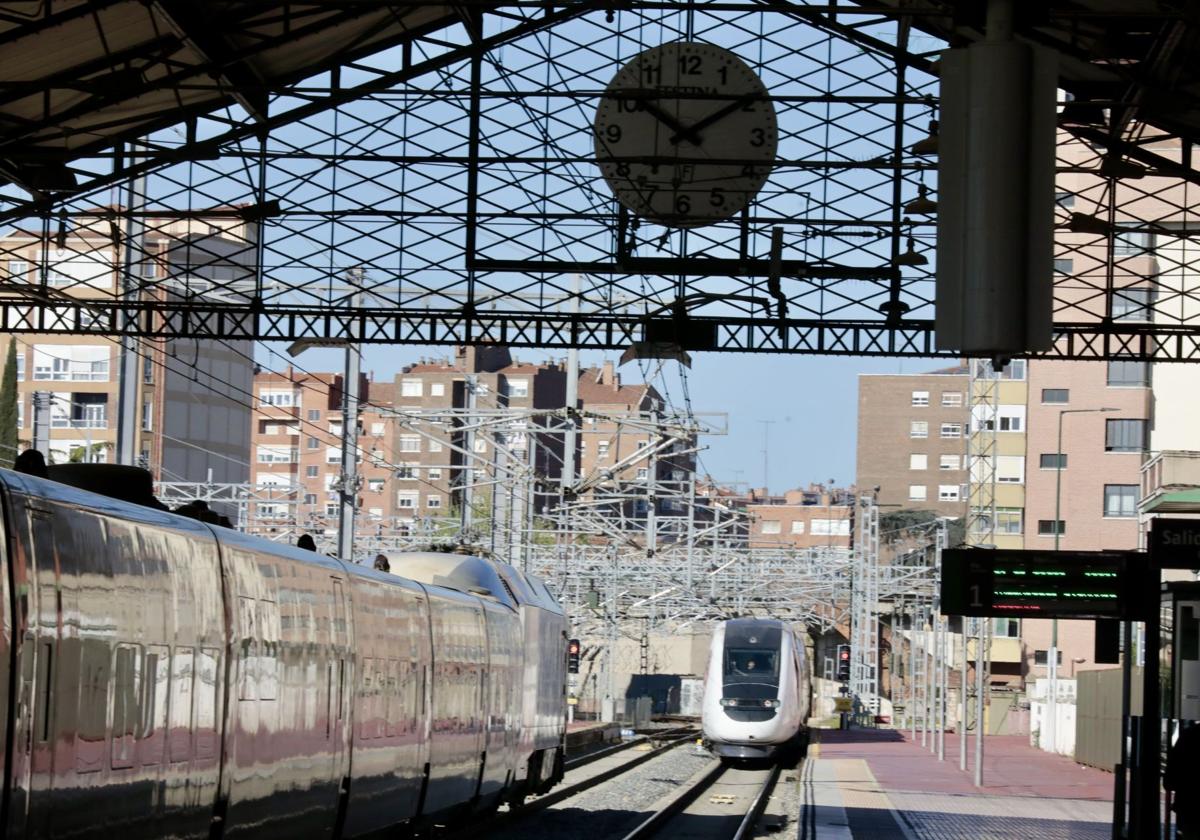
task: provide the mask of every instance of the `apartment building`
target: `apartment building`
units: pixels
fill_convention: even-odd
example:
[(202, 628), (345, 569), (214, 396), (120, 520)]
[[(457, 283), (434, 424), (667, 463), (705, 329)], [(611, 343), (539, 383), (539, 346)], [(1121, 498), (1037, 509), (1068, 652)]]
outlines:
[(943, 516), (964, 517), (967, 497), (966, 441), (970, 412), (968, 397), (968, 377), (964, 367), (920, 374), (858, 375), (858, 425), (856, 487), (863, 492), (875, 491), (880, 506), (886, 511), (899, 509), (928, 510)]
[[(252, 255), (249, 228), (232, 214), (209, 220), (147, 220), (140, 251), (131, 256), (117, 253), (113, 233), (124, 225), (118, 208), (98, 208), (94, 214), (61, 220), (48, 230), (13, 229), (0, 239), (1, 295), (66, 301), (110, 301), (123, 292), (119, 281), (141, 299), (165, 300), (182, 295), (236, 294), (253, 277), (247, 261)], [(136, 410), (134, 439), (138, 462), (163, 481), (246, 482), (253, 365), (250, 342), (174, 339), (160, 342), (135, 340), (128, 369), (133, 371)], [(98, 335), (9, 334), (0, 338), (0, 352), (7, 353), (8, 342), (17, 342), (19, 435), (25, 446), (33, 440), (33, 392), (50, 393), (49, 461), (107, 461), (116, 458), (122, 349), (119, 341)], [(83, 319), (99, 317), (86, 307), (78, 311)], [(74, 310), (62, 308), (63, 318)]]
[(752, 548), (801, 548), (830, 547), (849, 548), (853, 543), (855, 491), (811, 485), (808, 489), (787, 490), (782, 497), (772, 497), (761, 503), (751, 503), (744, 507), (750, 518), (749, 542)]

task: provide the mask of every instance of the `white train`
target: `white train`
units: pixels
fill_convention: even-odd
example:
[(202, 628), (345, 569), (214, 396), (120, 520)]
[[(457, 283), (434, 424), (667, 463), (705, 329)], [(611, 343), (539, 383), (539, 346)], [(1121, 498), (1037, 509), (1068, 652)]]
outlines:
[(0, 833), (10, 838), (341, 838), (393, 832), (398, 828), (480, 811), (553, 785), (563, 772), (567, 617), (543, 584), (510, 566), (453, 554), (392, 555), (390, 574), (27, 475), (0, 470), (0, 713), (4, 782), (0, 805)]
[(803, 637), (787, 623), (772, 619), (743, 618), (724, 621), (715, 628), (711, 644), (702, 711), (703, 734), (712, 751), (723, 758), (736, 759), (767, 758), (782, 748), (799, 742), (806, 734), (811, 702), (811, 681)]

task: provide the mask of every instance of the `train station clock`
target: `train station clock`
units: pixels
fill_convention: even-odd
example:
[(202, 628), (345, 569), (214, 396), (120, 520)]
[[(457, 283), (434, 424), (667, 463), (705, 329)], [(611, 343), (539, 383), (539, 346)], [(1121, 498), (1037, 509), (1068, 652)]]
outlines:
[(593, 126), (596, 159), (607, 184), (619, 202), (638, 216), (675, 228), (690, 228), (715, 223), (738, 213), (750, 203), (768, 179), (778, 148), (778, 124), (766, 87), (750, 67), (730, 51), (705, 43), (673, 42), (648, 49), (634, 57), (619, 70), (602, 95)]

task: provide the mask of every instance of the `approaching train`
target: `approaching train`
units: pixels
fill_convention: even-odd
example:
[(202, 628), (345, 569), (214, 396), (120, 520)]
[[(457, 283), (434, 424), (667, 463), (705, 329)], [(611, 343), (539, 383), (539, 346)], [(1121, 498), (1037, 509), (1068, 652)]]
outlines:
[(728, 759), (769, 758), (784, 747), (798, 743), (806, 734), (811, 702), (811, 681), (803, 637), (787, 623), (772, 619), (743, 618), (724, 621), (715, 629), (712, 640), (702, 708), (703, 735), (714, 753)]
[(567, 618), (544, 584), (505, 564), (454, 554), (389, 554), (391, 573), (358, 566), (148, 507), (117, 500), (20, 473), (0, 470), (3, 546), (0, 556), (0, 656), (0, 722), (5, 774), (0, 816), (4, 836), (18, 838), (351, 838), (476, 812), (552, 786), (563, 775)]

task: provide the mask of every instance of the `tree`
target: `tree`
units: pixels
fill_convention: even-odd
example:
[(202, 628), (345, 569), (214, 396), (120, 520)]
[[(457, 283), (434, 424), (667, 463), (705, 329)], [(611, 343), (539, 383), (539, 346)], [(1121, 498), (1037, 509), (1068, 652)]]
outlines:
[(17, 457), (19, 444), (17, 427), (18, 413), (18, 402), (16, 348), (16, 339), (10, 339), (2, 377), (0, 381), (0, 463), (10, 467)]

